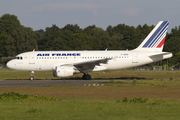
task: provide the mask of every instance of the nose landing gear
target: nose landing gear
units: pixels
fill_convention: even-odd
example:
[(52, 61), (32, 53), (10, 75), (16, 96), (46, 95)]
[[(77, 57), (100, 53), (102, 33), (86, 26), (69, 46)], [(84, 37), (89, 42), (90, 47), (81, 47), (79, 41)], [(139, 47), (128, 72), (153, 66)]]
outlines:
[(31, 71), (31, 75), (29, 79), (32, 81), (33, 79), (34, 81), (34, 71)]

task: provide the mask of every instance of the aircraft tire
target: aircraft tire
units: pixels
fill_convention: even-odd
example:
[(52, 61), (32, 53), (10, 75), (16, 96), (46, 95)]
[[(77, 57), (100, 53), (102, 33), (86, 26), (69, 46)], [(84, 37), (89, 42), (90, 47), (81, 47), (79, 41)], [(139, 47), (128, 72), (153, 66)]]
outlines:
[(86, 80), (90, 80), (91, 78), (91, 76), (90, 75), (86, 75)]
[(90, 80), (91, 78), (91, 76), (89, 75), (83, 75), (83, 77), (81, 77), (85, 80)]
[(34, 77), (32, 76), (31, 75), (30, 80), (34, 80)]
[(91, 78), (91, 76), (90, 75), (86, 75), (85, 78), (86, 80), (90, 80)]
[(84, 76), (83, 74), (82, 79), (85, 80), (85, 75)]

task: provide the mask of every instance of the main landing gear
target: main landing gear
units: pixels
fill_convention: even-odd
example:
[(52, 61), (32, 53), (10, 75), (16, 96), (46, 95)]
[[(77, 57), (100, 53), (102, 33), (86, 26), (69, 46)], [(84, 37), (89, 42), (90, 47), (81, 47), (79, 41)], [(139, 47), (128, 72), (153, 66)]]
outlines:
[(32, 80), (34, 80), (34, 71), (31, 71), (31, 75), (29, 79)]
[(92, 77), (88, 74), (84, 74), (82, 77), (82, 79), (86, 80), (90, 80), (91, 78)]

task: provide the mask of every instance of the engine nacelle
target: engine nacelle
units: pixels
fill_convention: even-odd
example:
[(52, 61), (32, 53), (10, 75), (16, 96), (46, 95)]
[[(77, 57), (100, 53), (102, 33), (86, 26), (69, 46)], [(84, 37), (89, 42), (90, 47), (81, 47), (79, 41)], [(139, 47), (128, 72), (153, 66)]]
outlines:
[(65, 66), (61, 67), (56, 67), (54, 71), (53, 69), (53, 76), (56, 77), (65, 77), (72, 76), (74, 72), (74, 71), (73, 67), (68, 67)]

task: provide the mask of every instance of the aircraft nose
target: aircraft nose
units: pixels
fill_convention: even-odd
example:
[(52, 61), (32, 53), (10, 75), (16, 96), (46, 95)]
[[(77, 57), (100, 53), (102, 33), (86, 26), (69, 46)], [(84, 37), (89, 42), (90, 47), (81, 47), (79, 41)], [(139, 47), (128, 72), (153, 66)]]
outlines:
[(12, 61), (10, 61), (5, 65), (10, 69), (12, 69), (13, 65)]

